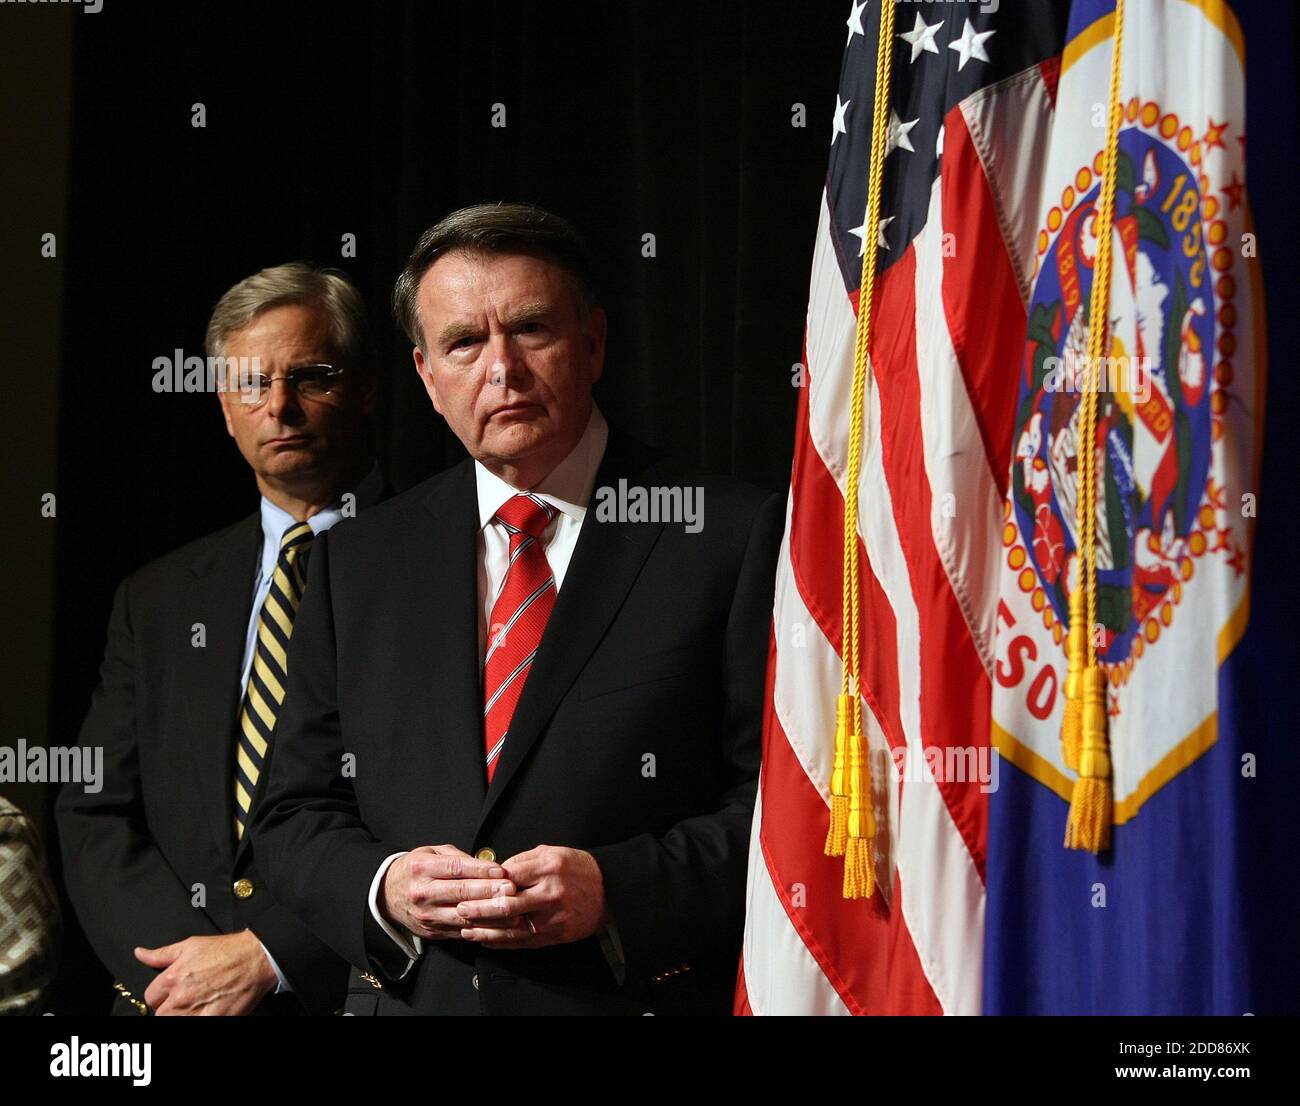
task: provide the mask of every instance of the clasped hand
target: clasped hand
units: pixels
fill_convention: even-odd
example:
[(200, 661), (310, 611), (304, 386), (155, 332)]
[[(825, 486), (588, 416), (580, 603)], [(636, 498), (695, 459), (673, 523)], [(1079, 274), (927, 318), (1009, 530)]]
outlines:
[(595, 933), (607, 919), (603, 878), (595, 858), (589, 852), (560, 846), (541, 845), (500, 862), (481, 860), (450, 844), (417, 848), (396, 859), (385, 872), (380, 897), (381, 908), (389, 921), (424, 939), (462, 939), (497, 948), (535, 948), (581, 940)]

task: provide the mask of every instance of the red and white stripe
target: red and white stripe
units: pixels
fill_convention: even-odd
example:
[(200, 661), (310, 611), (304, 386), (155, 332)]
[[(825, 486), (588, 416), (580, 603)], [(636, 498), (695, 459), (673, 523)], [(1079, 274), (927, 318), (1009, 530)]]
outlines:
[(827, 196), (823, 198), (813, 262), (805, 342), (809, 386), (800, 395), (787, 523), (777, 576), (767, 681), (763, 765), (752, 839), (744, 945), (736, 1006), (739, 1014), (978, 1014), (981, 1004), (987, 797), (976, 782), (938, 781), (912, 768), (902, 777), (888, 751), (910, 748), (915, 765), (931, 746), (987, 747), (1002, 505), (1006, 490), (1038, 188), (1052, 115), (1050, 73), (1036, 68), (975, 95), (948, 114), (941, 174), (933, 187), (928, 222), (903, 255), (878, 276), (859, 489), (863, 683), (875, 789), (879, 890), (871, 900), (845, 901), (841, 894), (842, 860), (823, 856), (842, 641), (842, 527), (857, 294), (846, 290), (836, 257)]

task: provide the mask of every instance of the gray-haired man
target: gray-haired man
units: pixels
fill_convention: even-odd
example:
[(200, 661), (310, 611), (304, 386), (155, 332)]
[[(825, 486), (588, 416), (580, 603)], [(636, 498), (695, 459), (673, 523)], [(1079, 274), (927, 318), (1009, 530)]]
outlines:
[(287, 678), (289, 644), (314, 536), (388, 493), (370, 453), (368, 421), (376, 391), (362, 300), (342, 275), (296, 263), (263, 270), (233, 286), (218, 302), (207, 331), (207, 353), (232, 369), (216, 375), (225, 425), (255, 475), (262, 502), (248, 517), (144, 566), (117, 589), (99, 685), (79, 736), (83, 745), (104, 748), (103, 788), (94, 793), (69, 784), (58, 798), (57, 817), (69, 895), (93, 947), (117, 980), (114, 1011), (167, 1014), (326, 1013), (338, 1008), (346, 979), (346, 965), (269, 895), (244, 828), (274, 747), (275, 728)]

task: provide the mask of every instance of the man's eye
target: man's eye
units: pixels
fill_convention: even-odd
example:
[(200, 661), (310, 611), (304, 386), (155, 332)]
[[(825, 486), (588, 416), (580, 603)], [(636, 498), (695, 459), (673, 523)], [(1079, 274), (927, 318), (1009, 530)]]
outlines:
[(477, 343), (477, 338), (467, 336), (459, 339), (452, 343), (451, 349), (466, 348)]

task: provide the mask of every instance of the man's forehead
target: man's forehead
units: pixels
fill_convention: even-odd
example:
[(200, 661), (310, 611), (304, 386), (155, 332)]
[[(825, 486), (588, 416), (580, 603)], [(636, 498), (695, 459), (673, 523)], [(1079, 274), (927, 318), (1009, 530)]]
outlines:
[(307, 304), (281, 304), (261, 310), (243, 327), (231, 333), (243, 336), (252, 335), (309, 341), (330, 332), (329, 318), (321, 308)]
[(225, 345), (264, 349), (266, 357), (279, 352), (291, 355), (297, 352), (320, 352), (328, 350), (331, 342), (331, 332), (328, 319), (321, 310), (304, 305), (283, 305), (259, 313), (244, 327), (230, 333)]
[(473, 310), (484, 297), (514, 300), (534, 300), (558, 296), (564, 292), (566, 274), (562, 267), (545, 257), (528, 253), (491, 253), (461, 249), (453, 251), (436, 259), (423, 276), (419, 289), (421, 298), (444, 308), (462, 306)]

